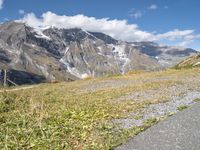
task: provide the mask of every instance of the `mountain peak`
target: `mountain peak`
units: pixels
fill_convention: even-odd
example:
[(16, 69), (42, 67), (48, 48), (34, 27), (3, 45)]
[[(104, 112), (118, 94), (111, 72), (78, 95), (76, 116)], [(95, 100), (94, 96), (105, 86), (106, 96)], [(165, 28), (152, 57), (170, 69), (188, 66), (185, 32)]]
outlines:
[(109, 44), (117, 44), (118, 42), (118, 41), (110, 36), (103, 33), (97, 32), (88, 32), (90, 33), (97, 38), (100, 39)]
[(195, 53), (197, 51), (185, 49), (180, 52), (180, 50), (172, 47), (161, 46), (156, 43), (150, 42), (127, 42), (119, 41), (103, 33), (86, 31), (79, 28), (65, 29), (61, 29), (53, 27), (37, 28), (33, 28), (21, 22), (10, 22), (0, 25), (0, 49), (1, 53), (0, 56), (0, 69), (5, 66), (10, 69), (18, 70), (45, 77), (48, 80), (74, 80), (91, 76), (101, 76), (109, 74), (114, 74), (125, 73), (131, 70), (155, 70), (169, 67), (176, 64), (188, 56)]

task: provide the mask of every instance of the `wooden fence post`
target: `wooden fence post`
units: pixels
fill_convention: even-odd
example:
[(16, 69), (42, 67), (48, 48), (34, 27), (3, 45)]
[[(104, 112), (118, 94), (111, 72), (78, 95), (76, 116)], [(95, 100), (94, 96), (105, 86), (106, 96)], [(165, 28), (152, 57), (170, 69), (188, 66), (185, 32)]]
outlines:
[(7, 71), (8, 70), (4, 69), (4, 87), (8, 86), (7, 85)]

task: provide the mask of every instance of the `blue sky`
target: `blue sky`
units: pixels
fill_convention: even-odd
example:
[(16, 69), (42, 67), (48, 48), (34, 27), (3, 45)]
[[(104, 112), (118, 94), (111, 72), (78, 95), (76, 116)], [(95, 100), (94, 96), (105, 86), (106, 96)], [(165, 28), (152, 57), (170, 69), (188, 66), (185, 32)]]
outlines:
[[(68, 22), (66, 21), (61, 23), (62, 19), (69, 19), (65, 16), (77, 17), (71, 18), (72, 22), (76, 19), (75, 27), (82, 27), (88, 30), (92, 30), (106, 32), (110, 35), (122, 40), (133, 41), (138, 39), (141, 40), (149, 40), (153, 39), (154, 41), (166, 44), (185, 46), (200, 49), (200, 21), (199, 17), (200, 13), (200, 0), (55, 0), (20, 0), (16, 1), (10, 0), (4, 0), (0, 12), (0, 22), (4, 22), (8, 20), (13, 20), (27, 17), (25, 21), (33, 25), (33, 24), (58, 25), (63, 23), (63, 28)], [(88, 26), (80, 23), (76, 21), (79, 20), (86, 23), (91, 22), (95, 24), (105, 24), (105, 30), (100, 30), (98, 25)], [(52, 16), (52, 20), (58, 21), (57, 24), (50, 22), (46, 23), (46, 19), (41, 20), (41, 14), (47, 14), (49, 11), (48, 18)], [(36, 22), (32, 22), (29, 20), (38, 20), (40, 19), (40, 23)], [(110, 18), (102, 22), (101, 18)], [(127, 23), (122, 23), (121, 20), (127, 20)], [(82, 17), (76, 16), (82, 13)], [(109, 24), (115, 24), (109, 28)], [(116, 30), (111, 29), (116, 26)], [(120, 35), (120, 33), (128, 35)], [(173, 36), (177, 37), (173, 40)], [(30, 17), (30, 12), (33, 15)], [(0, 6), (2, 1), (0, 0)], [(89, 17), (95, 17), (92, 19)], [(127, 29), (126, 33), (124, 30)]]

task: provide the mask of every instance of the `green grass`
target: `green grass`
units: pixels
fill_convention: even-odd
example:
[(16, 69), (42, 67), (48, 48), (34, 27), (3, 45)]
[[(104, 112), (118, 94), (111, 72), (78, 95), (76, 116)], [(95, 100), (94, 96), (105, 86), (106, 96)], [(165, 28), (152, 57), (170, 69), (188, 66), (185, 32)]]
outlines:
[[(127, 100), (121, 101), (114, 101), (117, 99), (135, 92), (140, 91), (160, 89), (163, 87), (167, 88), (176, 84), (182, 84), (181, 78), (184, 78), (199, 73), (196, 70), (192, 75), (191, 70), (182, 71), (172, 70), (168, 70), (163, 72), (145, 73), (135, 73), (122, 76), (105, 77), (97, 79), (90, 79), (68, 83), (42, 84), (31, 89), (16, 91), (4, 92), (0, 93), (0, 149), (55, 149), (84, 150), (104, 150), (111, 149), (124, 142), (129, 138), (135, 135), (159, 121), (155, 118), (146, 121), (142, 127), (134, 127), (131, 129), (121, 129), (112, 122), (113, 119), (122, 118), (128, 118), (130, 113), (135, 112), (139, 112), (144, 108), (150, 104), (164, 102), (166, 99), (154, 99), (151, 101), (142, 100), (142, 101)], [(100, 83), (109, 80), (114, 80), (141, 81), (141, 83), (128, 85), (121, 87), (108, 87), (104, 89), (98, 89), (90, 91), (84, 87)], [(165, 80), (153, 81), (157, 78), (163, 78), (168, 76), (170, 80)], [(139, 120), (140, 115), (138, 115)]]
[(135, 130), (132, 132), (124, 130), (117, 130), (114, 124), (110, 120), (114, 118), (118, 118), (125, 115), (128, 112), (136, 110), (146, 105), (142, 103), (128, 102), (115, 104), (111, 104), (109, 100), (124, 94), (125, 90), (119, 90), (101, 91), (81, 94), (76, 92), (76, 90), (69, 86), (62, 84), (57, 85), (42, 85), (39, 89), (23, 90), (20, 93), (16, 92), (3, 93), (0, 97), (0, 149), (75, 149), (109, 149), (119, 144), (124, 140), (129, 137), (131, 133), (135, 133)]
[(188, 108), (190, 106), (184, 105), (180, 105), (182, 106), (177, 107), (177, 110), (182, 111)]
[(192, 64), (187, 64), (189, 65), (181, 66), (177, 65), (173, 67), (173, 69), (177, 69), (178, 70), (182, 69), (186, 69), (199, 68), (200, 66), (200, 65), (195, 65), (195, 66)]
[(159, 119), (157, 118), (151, 118), (145, 121), (143, 126), (147, 128), (157, 123), (158, 123)]
[(134, 117), (133, 115), (133, 119), (139, 120), (140, 119), (144, 116), (140, 115), (135, 115)]
[(193, 101), (197, 102), (200, 102), (200, 98), (198, 98)]

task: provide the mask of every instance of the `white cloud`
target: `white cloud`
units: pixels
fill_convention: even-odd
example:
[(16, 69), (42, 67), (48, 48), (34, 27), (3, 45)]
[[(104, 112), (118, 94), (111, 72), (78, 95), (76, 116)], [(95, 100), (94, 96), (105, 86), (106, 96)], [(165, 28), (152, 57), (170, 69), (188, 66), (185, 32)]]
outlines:
[(194, 42), (194, 40), (186, 40), (184, 41), (183, 41), (177, 44), (178, 46), (182, 47), (186, 47), (190, 44)]
[(91, 17), (85, 16), (81, 14), (73, 16), (59, 15), (56, 14), (51, 12), (47, 12), (42, 14), (41, 18), (36, 17), (34, 13), (30, 13), (24, 16), (25, 17), (20, 20), (35, 28), (43, 28), (49, 26), (53, 26), (59, 28), (81, 28), (85, 30), (96, 32), (101, 32), (109, 35), (117, 39), (127, 41), (156, 41), (167, 40), (176, 42), (176, 44), (187, 45), (191, 42), (198, 38), (200, 38), (200, 35), (195, 34), (194, 30), (180, 30), (176, 29), (162, 34), (153, 33), (141, 30), (136, 24), (130, 24), (125, 20), (118, 20), (116, 19), (112, 20), (108, 18), (96, 19), (95, 17)]
[(3, 4), (4, 0), (0, 0), (0, 9), (4, 8), (3, 7)]
[(149, 6), (148, 9), (151, 10), (156, 10), (157, 9), (157, 5), (155, 4), (153, 4)]
[(175, 30), (167, 32), (163, 34), (158, 34), (157, 37), (163, 39), (163, 38), (166, 39), (173, 41), (179, 38), (184, 39), (193, 38), (195, 37), (194, 32), (194, 30), (184, 30), (182, 31), (178, 29), (175, 29)]
[(37, 18), (34, 13), (27, 14), (22, 20), (32, 27), (38, 28), (48, 26), (53, 26), (59, 28), (81, 28), (85, 30), (96, 32), (101, 32), (109, 35), (117, 39), (119, 39), (129, 41), (134, 41), (138, 40), (139, 41), (144, 40), (151, 37), (151, 34), (147, 32), (138, 29), (138, 26), (135, 24), (130, 24), (125, 20), (116, 20), (118, 19), (111, 20), (108, 18), (97, 19), (93, 17), (88, 17), (81, 14), (73, 16), (64, 16), (66, 15), (60, 16), (55, 14), (51, 12), (47, 12), (43, 14), (41, 18)]
[(25, 11), (21, 9), (17, 12), (22, 15), (25, 14)]
[(135, 12), (129, 14), (131, 18), (132, 17), (136, 19), (141, 18), (142, 17), (142, 13), (139, 11)]

